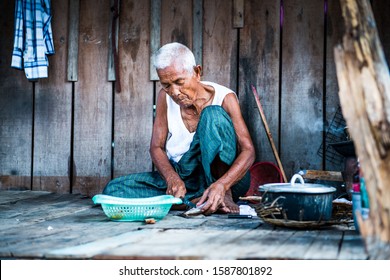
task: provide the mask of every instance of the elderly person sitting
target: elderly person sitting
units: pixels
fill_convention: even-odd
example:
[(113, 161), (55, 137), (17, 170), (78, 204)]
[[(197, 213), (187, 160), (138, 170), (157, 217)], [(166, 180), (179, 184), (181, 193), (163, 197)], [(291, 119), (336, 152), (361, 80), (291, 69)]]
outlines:
[(157, 71), (162, 87), (158, 95), (156, 114), (150, 146), (150, 153), (154, 164), (158, 171), (132, 174), (114, 179), (104, 188), (104, 194), (122, 197), (147, 197), (168, 194), (178, 197), (186, 197), (199, 205), (203, 204), (202, 209), (205, 214), (210, 214), (215, 212), (232, 213), (239, 213), (239, 207), (235, 202), (246, 193), (250, 185), (249, 167), (253, 164), (255, 155), (253, 144), (241, 113), (237, 97), (233, 91), (221, 85), (211, 82), (201, 81), (201, 65), (196, 65), (193, 53), (184, 45), (177, 43), (170, 43), (160, 48), (154, 56), (154, 65)]

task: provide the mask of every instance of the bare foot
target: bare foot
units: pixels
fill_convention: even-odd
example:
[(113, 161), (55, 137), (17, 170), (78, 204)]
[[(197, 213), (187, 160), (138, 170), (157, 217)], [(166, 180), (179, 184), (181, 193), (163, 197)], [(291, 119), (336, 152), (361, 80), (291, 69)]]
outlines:
[(231, 190), (229, 190), (228, 192), (227, 190), (224, 200), (224, 205), (220, 207), (217, 211), (217, 213), (222, 213), (226, 214), (227, 213), (231, 213), (238, 214), (239, 212), (239, 207), (233, 200)]

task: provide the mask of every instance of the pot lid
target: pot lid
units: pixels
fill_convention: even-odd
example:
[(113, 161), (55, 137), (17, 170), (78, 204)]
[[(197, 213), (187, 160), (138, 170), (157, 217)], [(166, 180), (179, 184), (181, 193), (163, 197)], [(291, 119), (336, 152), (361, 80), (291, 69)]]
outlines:
[[(290, 183), (277, 183), (265, 184), (259, 187), (260, 192), (286, 193), (293, 193), (314, 194), (319, 194), (332, 193), (336, 191), (336, 188), (320, 184), (313, 184), (305, 183), (301, 175), (295, 174), (291, 179)], [(295, 183), (298, 178), (301, 183)]]

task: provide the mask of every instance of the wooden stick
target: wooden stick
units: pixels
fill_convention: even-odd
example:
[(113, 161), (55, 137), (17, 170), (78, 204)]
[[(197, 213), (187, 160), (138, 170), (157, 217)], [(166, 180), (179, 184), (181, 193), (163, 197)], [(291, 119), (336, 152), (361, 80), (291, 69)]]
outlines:
[(338, 171), (332, 171), (312, 170), (302, 170), (298, 172), (303, 178), (308, 179), (322, 180), (331, 181), (336, 181), (341, 182), (345, 181), (343, 179), (342, 173)]
[(262, 197), (260, 196), (247, 196), (243, 197), (239, 197), (239, 200), (248, 201), (261, 201), (262, 199)]
[(285, 183), (286, 181), (287, 183), (287, 179), (281, 162), (277, 151), (273, 140), (272, 135), (268, 126), (263, 110), (262, 106), (260, 102), (256, 88), (252, 85), (252, 90), (255, 97), (256, 103), (262, 120), (267, 134), (268, 140), (269, 140), (275, 157), (282, 174)]

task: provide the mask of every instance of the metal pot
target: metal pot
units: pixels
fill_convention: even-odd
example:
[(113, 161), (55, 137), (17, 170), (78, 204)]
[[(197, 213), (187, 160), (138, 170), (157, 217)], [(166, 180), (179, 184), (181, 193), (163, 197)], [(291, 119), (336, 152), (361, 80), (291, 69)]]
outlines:
[[(333, 193), (337, 190), (333, 187), (317, 184), (309, 184), (304, 182), (303, 178), (299, 174), (295, 174), (289, 183), (280, 183), (266, 184), (259, 187), (259, 190), (262, 195), (262, 199), (263, 203), (272, 203), (277, 199), (277, 203), (282, 209), (283, 217), (289, 220), (302, 221), (327, 221), (331, 219), (332, 213), (332, 209)], [(295, 183), (298, 178), (300, 183)]]

